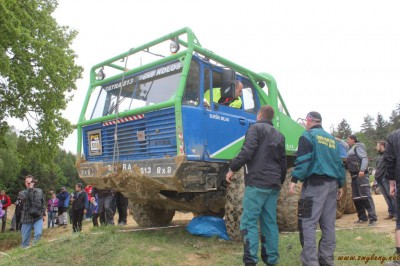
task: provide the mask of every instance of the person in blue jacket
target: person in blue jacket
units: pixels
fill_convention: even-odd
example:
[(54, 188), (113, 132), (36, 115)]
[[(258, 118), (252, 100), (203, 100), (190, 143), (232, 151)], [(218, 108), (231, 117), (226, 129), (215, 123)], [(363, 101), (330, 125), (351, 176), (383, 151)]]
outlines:
[[(334, 251), (336, 246), (335, 225), (337, 204), (337, 200), (342, 196), (342, 192), (341, 188), (345, 181), (345, 169), (341, 158), (339, 145), (334, 137), (322, 128), (322, 116), (317, 112), (313, 111), (308, 113), (306, 119), (306, 130), (299, 139), (297, 157), (295, 161), (295, 167), (292, 173), (292, 181), (289, 186), (289, 194), (295, 194), (294, 188), (299, 180), (303, 182), (301, 197), (298, 204), (298, 215), (300, 242), (302, 246), (301, 259), (303, 265), (311, 266), (328, 265), (334, 265)], [(322, 234), (317, 251), (316, 240), (316, 232), (318, 223), (320, 226)]]
[(67, 212), (69, 204), (70, 196), (68, 192), (66, 191), (66, 187), (62, 187), (61, 190), (62, 191), (58, 194), (57, 195), (57, 199), (59, 200), (58, 205), (58, 225), (61, 226), (67, 227)]

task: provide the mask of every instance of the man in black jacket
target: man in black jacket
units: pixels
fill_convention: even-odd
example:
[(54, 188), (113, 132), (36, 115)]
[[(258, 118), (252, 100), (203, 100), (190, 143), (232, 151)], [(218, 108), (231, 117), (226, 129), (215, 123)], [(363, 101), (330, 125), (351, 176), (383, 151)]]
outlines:
[(385, 146), (386, 142), (384, 141), (378, 141), (377, 143), (376, 150), (378, 154), (376, 158), (376, 166), (375, 179), (379, 187), (380, 188), (388, 207), (388, 216), (383, 219), (385, 220), (389, 220), (395, 217), (396, 213), (395, 208), (395, 198), (390, 195), (389, 182), (389, 181), (385, 175), (386, 165), (385, 167), (384, 156)]
[(274, 116), (274, 109), (270, 106), (262, 106), (257, 115), (257, 122), (249, 128), (246, 134), (244, 143), (238, 155), (231, 162), (229, 171), (226, 176), (226, 181), (230, 183), (234, 172), (238, 171), (241, 167), (245, 166), (245, 191), (243, 201), (243, 213), (241, 218), (240, 229), (244, 239), (244, 251), (243, 262), (247, 265), (256, 265), (258, 261), (258, 246), (259, 232), (258, 225), (260, 225), (262, 247), (261, 245), (261, 253), (262, 259), (266, 265), (274, 265), (278, 264), (279, 255), (278, 250), (279, 233), (276, 220), (277, 202), (281, 185), (285, 179), (287, 167), (285, 149), (285, 139), (283, 135), (273, 127), (272, 120)]
[(78, 232), (82, 231), (82, 223), (83, 217), (86, 212), (88, 208), (88, 198), (86, 193), (83, 189), (83, 184), (79, 183), (75, 185), (75, 190), (74, 194), (71, 194), (71, 200), (72, 204), (71, 211), (73, 228), (73, 232)]
[(391, 133), (387, 140), (385, 148), (384, 158), (386, 166), (386, 176), (389, 180), (390, 186), (390, 194), (396, 197), (397, 209), (396, 217), (397, 215), (395, 236), (396, 238), (396, 254), (397, 258), (395, 261), (386, 263), (385, 265), (391, 265), (400, 266), (400, 214), (399, 210), (400, 206), (400, 128)]

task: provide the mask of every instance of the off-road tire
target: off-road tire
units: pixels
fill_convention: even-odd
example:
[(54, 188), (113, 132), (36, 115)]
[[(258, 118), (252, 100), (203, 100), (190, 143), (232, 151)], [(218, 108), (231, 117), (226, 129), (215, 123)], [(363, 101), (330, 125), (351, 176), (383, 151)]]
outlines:
[(298, 182), (295, 188), (295, 194), (291, 195), (289, 193), (289, 185), (291, 181), (291, 173), (293, 170), (293, 168), (289, 168), (287, 172), (284, 184), (282, 186), (278, 200), (277, 211), (277, 220), (279, 231), (284, 232), (292, 232), (298, 230), (298, 202), (301, 196), (302, 183)]
[(133, 218), (139, 226), (146, 227), (151, 227), (164, 226), (171, 222), (175, 214), (175, 210), (170, 210), (160, 209), (147, 205), (133, 204), (129, 204), (130, 208)]
[(347, 170), (346, 173), (346, 183), (345, 185), (347, 189), (346, 196), (347, 194), (346, 202), (345, 211), (344, 209), (344, 214), (352, 214), (356, 213), (356, 209), (353, 201), (352, 194), (351, 179), (352, 179), (349, 172)]
[(240, 221), (242, 213), (242, 204), (245, 187), (244, 182), (244, 173), (242, 167), (236, 174), (235, 172), (234, 178), (231, 183), (227, 184), (226, 200), (225, 209), (225, 220), (228, 236), (233, 240), (238, 242), (242, 240), (240, 229)]
[(337, 219), (341, 218), (345, 211), (347, 203), (347, 196), (348, 198), (347, 191), (347, 183), (342, 186), (342, 195), (340, 199), (338, 200), (337, 201), (336, 219)]

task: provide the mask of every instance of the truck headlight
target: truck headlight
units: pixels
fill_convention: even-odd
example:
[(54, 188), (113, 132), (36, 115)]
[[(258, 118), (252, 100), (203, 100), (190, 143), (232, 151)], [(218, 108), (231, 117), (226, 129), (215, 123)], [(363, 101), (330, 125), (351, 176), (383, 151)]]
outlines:
[(96, 75), (96, 79), (99, 80), (104, 80), (105, 76), (105, 74), (103, 70), (105, 68), (101, 68)]
[(170, 49), (171, 53), (175, 54), (176, 53), (179, 51), (180, 47), (179, 43), (175, 40), (172, 40), (170, 44)]

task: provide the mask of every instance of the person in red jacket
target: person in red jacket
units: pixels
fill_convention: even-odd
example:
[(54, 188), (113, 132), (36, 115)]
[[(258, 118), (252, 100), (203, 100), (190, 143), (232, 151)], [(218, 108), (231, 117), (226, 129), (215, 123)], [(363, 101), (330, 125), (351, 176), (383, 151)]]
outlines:
[(86, 185), (86, 187), (84, 189), (85, 193), (86, 192), (89, 202), (89, 206), (87, 212), (85, 216), (85, 220), (88, 221), (90, 221), (92, 217), (92, 203), (90, 201), (93, 195), (92, 194), (92, 185)]
[(7, 212), (7, 208), (11, 205), (11, 201), (9, 196), (6, 195), (5, 190), (1, 190), (0, 195), (0, 200), (2, 204), (2, 208), (4, 211), (4, 216), (2, 218), (2, 228), (1, 232), (4, 233), (5, 231), (6, 226)]

